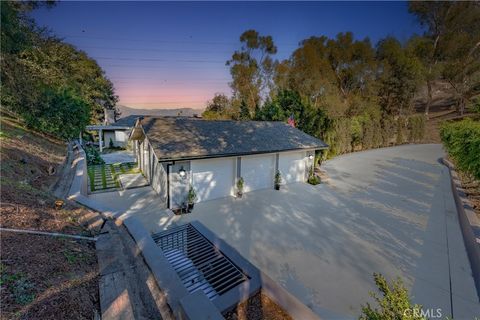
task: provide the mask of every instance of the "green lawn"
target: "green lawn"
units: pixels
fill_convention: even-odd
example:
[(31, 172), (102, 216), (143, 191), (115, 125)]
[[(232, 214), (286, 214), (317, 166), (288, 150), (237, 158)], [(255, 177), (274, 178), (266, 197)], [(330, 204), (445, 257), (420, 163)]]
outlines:
[(90, 191), (92, 192), (111, 189), (116, 189), (120, 188), (120, 183), (118, 177), (121, 174), (140, 173), (140, 170), (135, 162), (129, 162), (131, 163), (126, 163), (106, 164), (89, 166), (88, 171)]

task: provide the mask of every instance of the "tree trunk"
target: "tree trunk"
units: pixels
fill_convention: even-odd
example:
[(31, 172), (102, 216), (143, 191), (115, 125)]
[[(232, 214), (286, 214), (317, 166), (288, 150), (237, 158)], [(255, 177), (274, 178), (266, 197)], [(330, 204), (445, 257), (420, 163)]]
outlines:
[(460, 100), (459, 107), (459, 112), (461, 116), (463, 116), (465, 109), (465, 100), (463, 96)]
[(427, 81), (427, 98), (425, 108), (425, 115), (428, 121), (429, 115), (429, 111), (432, 101), (432, 86), (431, 81)]

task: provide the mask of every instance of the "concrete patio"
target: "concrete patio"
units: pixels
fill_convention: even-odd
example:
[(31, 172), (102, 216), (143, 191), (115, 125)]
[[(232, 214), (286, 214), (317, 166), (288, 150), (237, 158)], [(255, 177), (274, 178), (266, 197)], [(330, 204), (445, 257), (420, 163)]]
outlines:
[(92, 195), (97, 199), (120, 209), (128, 208), (125, 214), (136, 214), (151, 232), (157, 232), (171, 226), (197, 219), (236, 249), (245, 257), (279, 283), (323, 318), (336, 319), (357, 318), (361, 311), (361, 305), (370, 300), (369, 291), (375, 291), (372, 274), (377, 271), (390, 279), (400, 276), (411, 291), (414, 301), (427, 308), (441, 308), (442, 318), (453, 315), (455, 319), (471, 319), (480, 313), (480, 307), (462, 237), (450, 185), (449, 170), (437, 161), (444, 155), (440, 145), (407, 145), (351, 154), (335, 158), (323, 165), (331, 178), (329, 183), (316, 186), (300, 183), (283, 187), (281, 191), (265, 190), (245, 194), (242, 199), (226, 198), (197, 204), (193, 213), (179, 217), (169, 216), (156, 202), (155, 195), (149, 187), (115, 193)]
[(102, 159), (104, 160), (106, 164), (123, 163), (132, 162), (136, 162), (135, 156), (133, 152), (128, 150), (124, 150), (122, 151), (118, 151), (110, 153), (107, 153), (101, 154)]

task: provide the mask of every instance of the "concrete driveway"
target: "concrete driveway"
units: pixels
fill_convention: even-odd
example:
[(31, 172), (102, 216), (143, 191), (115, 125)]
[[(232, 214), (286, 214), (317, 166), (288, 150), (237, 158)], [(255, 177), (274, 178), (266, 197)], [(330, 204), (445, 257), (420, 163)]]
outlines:
[(375, 291), (372, 274), (378, 271), (390, 279), (400, 276), (410, 290), (415, 302), (423, 304), (425, 308), (441, 308), (442, 318), (453, 315), (455, 319), (471, 319), (480, 313), (480, 307), (458, 222), (447, 168), (437, 162), (444, 154), (440, 145), (407, 145), (399, 147), (380, 149), (341, 156), (327, 162), (324, 166), (331, 178), (329, 183), (316, 186), (300, 183), (290, 185), (279, 191), (265, 190), (246, 194), (243, 199), (226, 198), (197, 204), (192, 214), (172, 219), (163, 215), (137, 214), (151, 232), (162, 230), (169, 225), (199, 220), (235, 248), (244, 256), (278, 282), (323, 318), (357, 318), (361, 311), (361, 305), (370, 300), (369, 291)]
[(101, 157), (105, 162), (107, 164), (121, 163), (132, 162), (136, 162), (135, 155), (130, 151), (124, 150), (126, 151), (118, 151), (110, 153), (102, 154), (101, 153)]

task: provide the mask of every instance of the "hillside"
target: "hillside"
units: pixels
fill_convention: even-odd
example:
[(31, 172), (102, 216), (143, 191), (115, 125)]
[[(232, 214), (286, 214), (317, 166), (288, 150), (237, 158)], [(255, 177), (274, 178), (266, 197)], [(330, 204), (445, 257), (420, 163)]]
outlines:
[[(1, 296), (2, 306), (1, 319), (51, 319), (55, 318), (92, 319), (99, 308), (98, 295), (97, 265), (94, 242), (58, 237), (20, 233), (3, 230), (1, 234)], [(1, 147), (1, 189), (0, 224), (2, 228), (62, 233), (65, 234), (90, 236), (94, 233), (82, 224), (93, 213), (69, 203), (59, 210), (54, 209), (55, 198), (52, 193), (52, 187), (59, 178), (66, 152), (66, 143), (25, 128), (22, 123), (2, 112), (0, 137)]]
[(179, 115), (186, 116), (194, 116), (195, 114), (200, 115), (204, 111), (201, 109), (184, 108), (168, 109), (137, 109), (119, 105), (118, 109), (121, 113), (119, 118), (123, 118), (132, 115), (137, 115), (160, 116), (175, 116)]
[[(453, 90), (449, 84), (443, 81), (436, 81), (432, 87), (432, 102), (430, 107), (428, 120), (426, 121), (425, 136), (422, 142), (425, 143), (442, 143), (440, 137), (440, 127), (443, 122), (447, 120), (458, 119), (472, 115), (472, 114), (467, 111), (463, 116), (459, 116), (459, 115), (455, 108), (455, 102), (454, 98), (455, 94)], [(420, 114), (424, 114), (427, 94), (425, 86), (423, 86), (417, 92), (414, 103), (416, 113)]]

